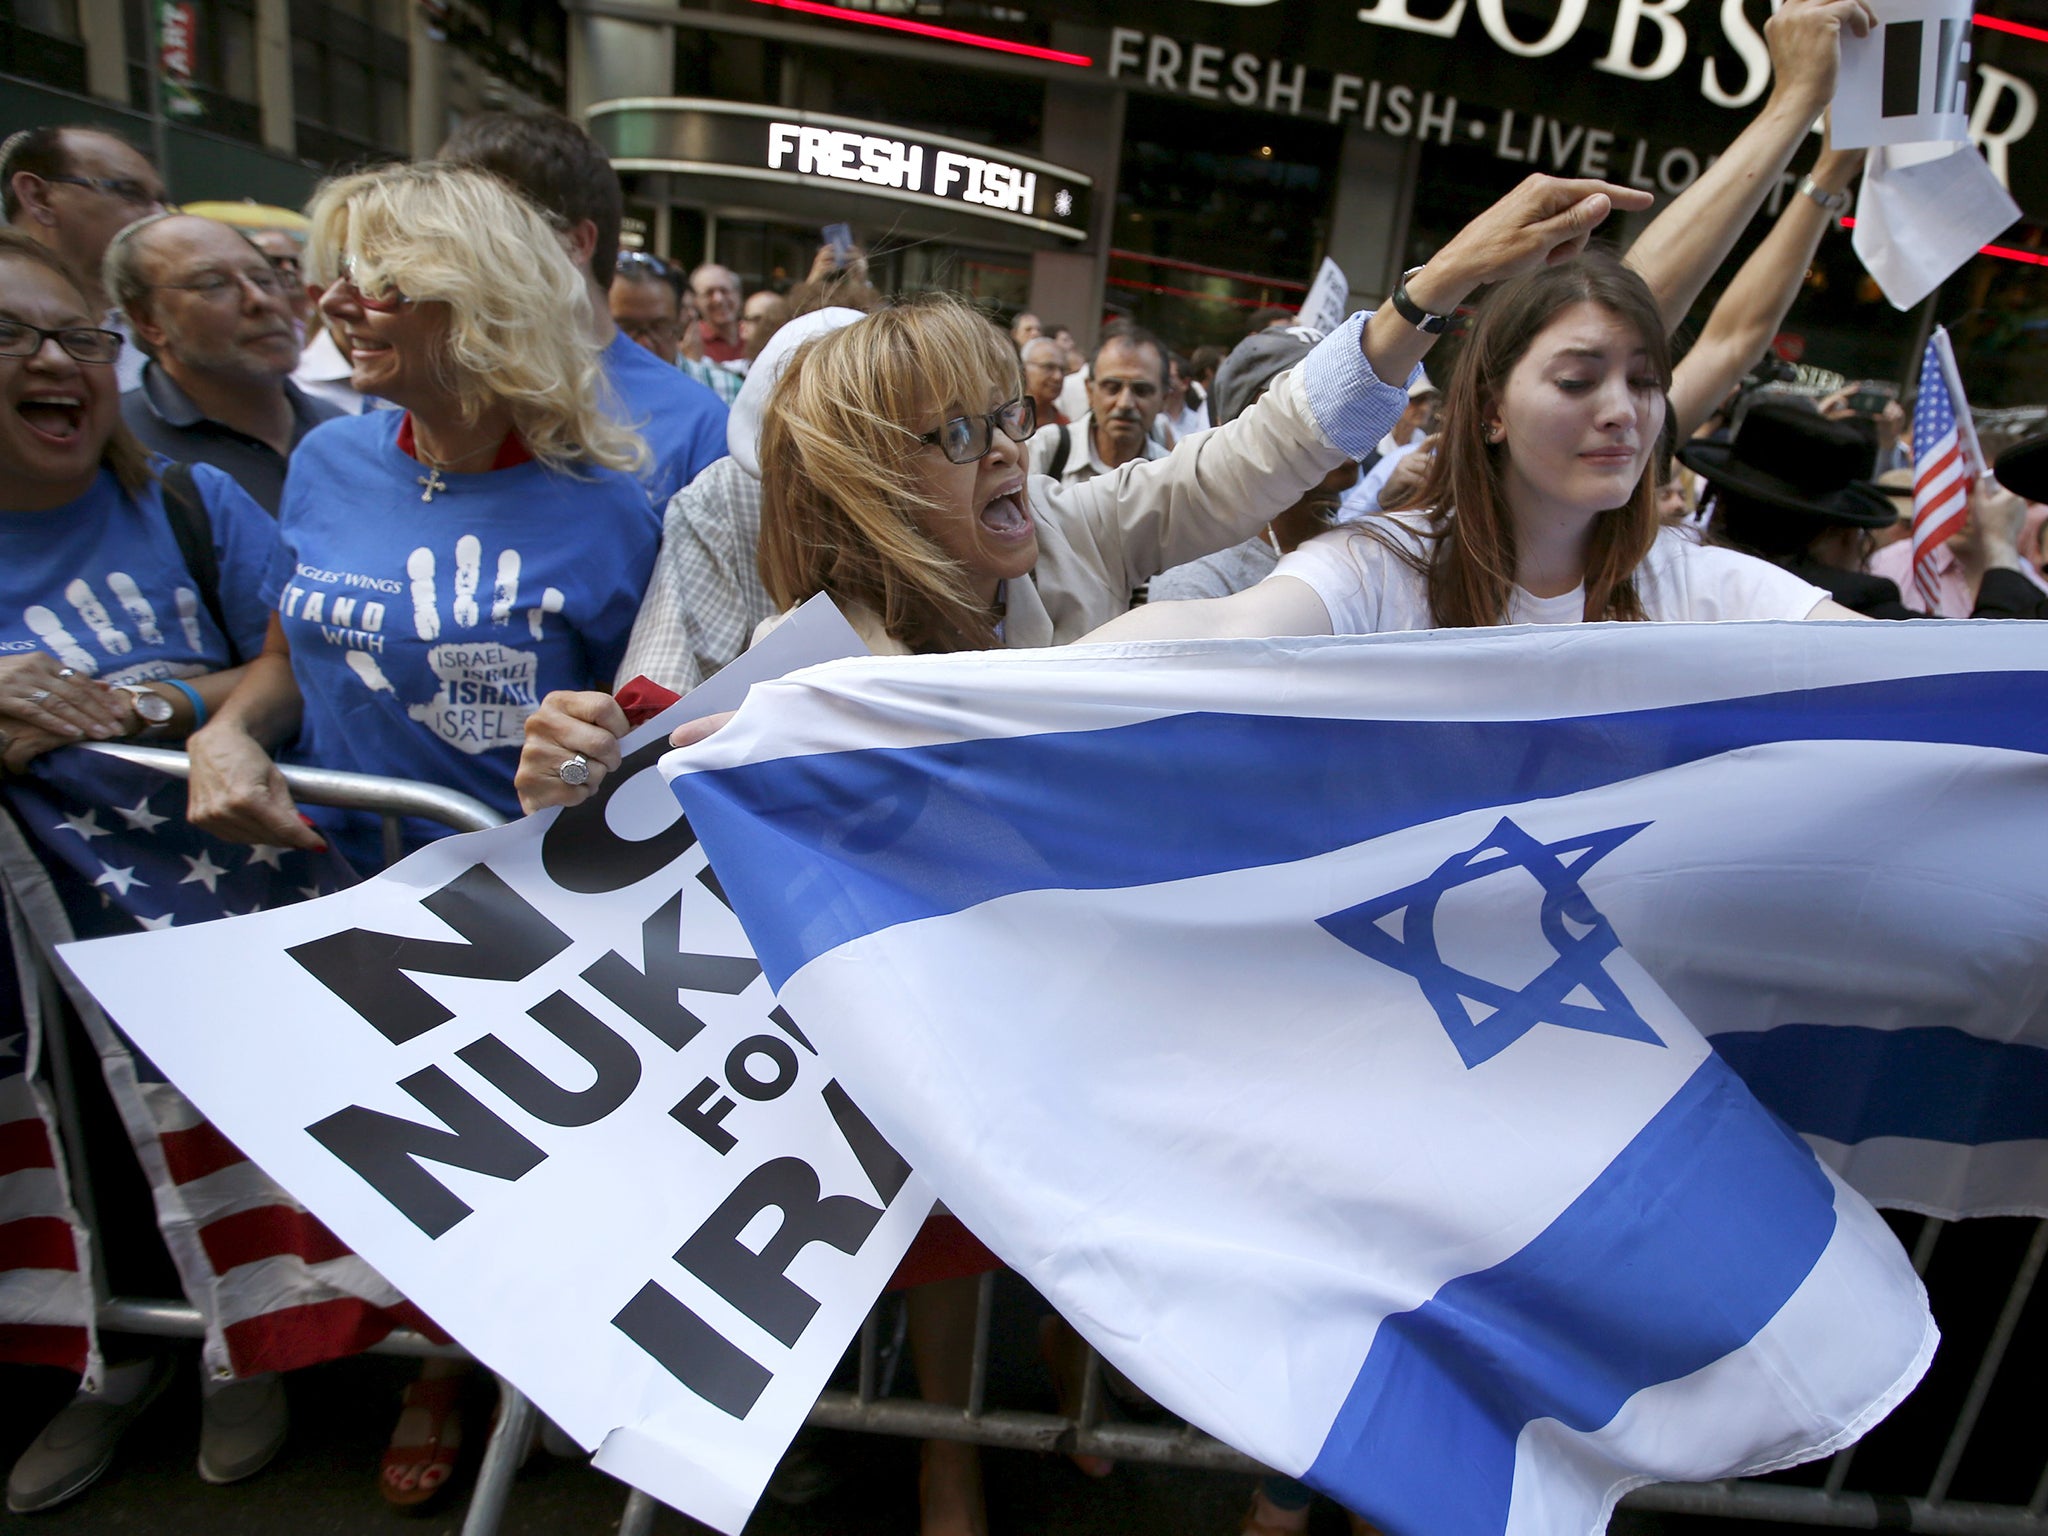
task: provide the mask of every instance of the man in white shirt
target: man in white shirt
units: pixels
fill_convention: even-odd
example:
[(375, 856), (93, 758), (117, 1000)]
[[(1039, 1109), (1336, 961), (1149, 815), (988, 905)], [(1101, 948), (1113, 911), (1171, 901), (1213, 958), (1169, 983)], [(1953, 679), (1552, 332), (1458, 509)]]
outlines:
[(1111, 471), (1132, 460), (1161, 458), (1168, 452), (1150, 434), (1164, 399), (1167, 381), (1166, 350), (1156, 337), (1139, 327), (1120, 323), (1107, 329), (1088, 370), (1088, 410), (1069, 425), (1043, 425), (1030, 442), (1030, 472), (1049, 475), (1065, 483), (1076, 483)]

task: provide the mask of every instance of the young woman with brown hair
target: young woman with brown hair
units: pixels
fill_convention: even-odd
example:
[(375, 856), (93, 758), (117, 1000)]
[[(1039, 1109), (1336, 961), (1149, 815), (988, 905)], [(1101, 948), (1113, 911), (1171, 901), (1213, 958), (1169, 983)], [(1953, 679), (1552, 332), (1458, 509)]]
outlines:
[(1688, 620), (1853, 617), (1819, 589), (1765, 562), (1698, 542), (1660, 522), (1654, 458), (1665, 421), (1671, 365), (1658, 305), (1641, 277), (1597, 251), (1535, 271), (1488, 295), (1451, 378), (1436, 456), (1417, 499), (1424, 512), (1386, 514), (1304, 543), (1255, 588), (1210, 602), (1150, 604), (1106, 625), (1090, 638), (1123, 639), (1319, 634), (1605, 620)]

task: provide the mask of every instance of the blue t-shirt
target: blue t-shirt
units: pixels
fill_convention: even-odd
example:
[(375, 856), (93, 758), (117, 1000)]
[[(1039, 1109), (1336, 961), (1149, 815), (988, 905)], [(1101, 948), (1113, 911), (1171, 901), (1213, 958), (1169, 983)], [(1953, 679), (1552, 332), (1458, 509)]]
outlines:
[[(403, 412), (341, 418), (311, 432), (293, 455), (279, 517), (280, 547), (263, 587), (281, 615), (305, 708), (295, 758), (314, 765), (434, 783), (472, 795), (511, 817), (519, 813), (512, 784), (526, 719), (548, 691), (608, 688), (622, 656), (655, 556), (660, 531), (643, 490), (630, 476), (598, 468), (563, 474), (534, 461), (481, 474), (442, 473), (431, 503), (422, 499), (426, 468), (395, 445)], [(378, 820), (363, 813), (308, 811), (360, 870), (380, 866)], [(421, 821), (407, 824), (408, 847), (445, 832)]]
[[(212, 466), (194, 464), (192, 481), (209, 515), (219, 576), (218, 599), (234, 644), (216, 627), (178, 550), (156, 483), (132, 497), (104, 470), (84, 497), (48, 512), (0, 512), (0, 657), (43, 652), (106, 683), (144, 682), (212, 673), (259, 654), (273, 609), (263, 596), (263, 579), (278, 546), (278, 525), (233, 480)], [(185, 788), (160, 773), (76, 748), (59, 748), (36, 757), (27, 775), (0, 783), (0, 793), (30, 836), (77, 935), (86, 936), (186, 924), (319, 894), (349, 883), (353, 875), (330, 856), (223, 844), (184, 823)]]
[(261, 651), (270, 607), (263, 594), (263, 579), (278, 545), (276, 524), (234, 481), (209, 465), (192, 465), (193, 482), (209, 512), (219, 571), (219, 596), (239, 657), (211, 618), (182, 559), (156, 482), (135, 498), (104, 468), (83, 497), (52, 510), (0, 513), (0, 657), (42, 651), (110, 685), (203, 675), (254, 657)]
[(660, 360), (620, 331), (601, 353), (601, 361), (614, 396), (614, 417), (638, 431), (646, 440), (652, 461), (641, 477), (654, 508), (665, 509), (670, 498), (708, 465), (727, 454), (727, 408), (714, 391)]

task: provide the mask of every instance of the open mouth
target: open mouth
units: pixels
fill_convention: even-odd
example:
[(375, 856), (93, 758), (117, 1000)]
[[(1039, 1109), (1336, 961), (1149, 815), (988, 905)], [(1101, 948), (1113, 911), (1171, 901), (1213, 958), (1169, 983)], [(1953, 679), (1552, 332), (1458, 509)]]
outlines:
[(16, 407), (18, 413), (36, 436), (55, 444), (67, 444), (77, 439), (83, 432), (85, 413), (83, 400), (72, 396), (47, 396), (22, 400)]
[(979, 522), (984, 529), (999, 539), (1018, 543), (1033, 533), (1032, 519), (1020, 492), (1012, 492), (998, 497), (982, 508), (979, 514)]

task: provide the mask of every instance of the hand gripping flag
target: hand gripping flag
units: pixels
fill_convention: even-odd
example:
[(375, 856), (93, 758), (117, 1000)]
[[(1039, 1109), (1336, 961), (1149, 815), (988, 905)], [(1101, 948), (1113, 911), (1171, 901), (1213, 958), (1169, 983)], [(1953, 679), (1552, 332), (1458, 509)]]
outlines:
[[(1964, 1032), (2012, 1069), (2041, 1059), (2048, 882), (2048, 640), (1993, 626), (1620, 625), (833, 663), (757, 690), (735, 722), (667, 767), (783, 1001), (832, 1056), (859, 1104), (956, 1213), (1146, 1391), (1193, 1422), (1405, 1536), (1594, 1533), (1629, 1486), (1759, 1472), (1819, 1456), (1858, 1437), (1915, 1385), (1936, 1341), (1919, 1284), (1881, 1219), (1743, 1086), (1698, 1030), (1838, 1027), (1854, 1048), (1809, 1070), (1870, 1058), (1896, 1068)], [(2033, 1084), (1958, 1138), (2029, 1134), (2037, 1189), (2046, 1116)], [(1951, 1133), (1935, 1111), (1904, 1130)]]

